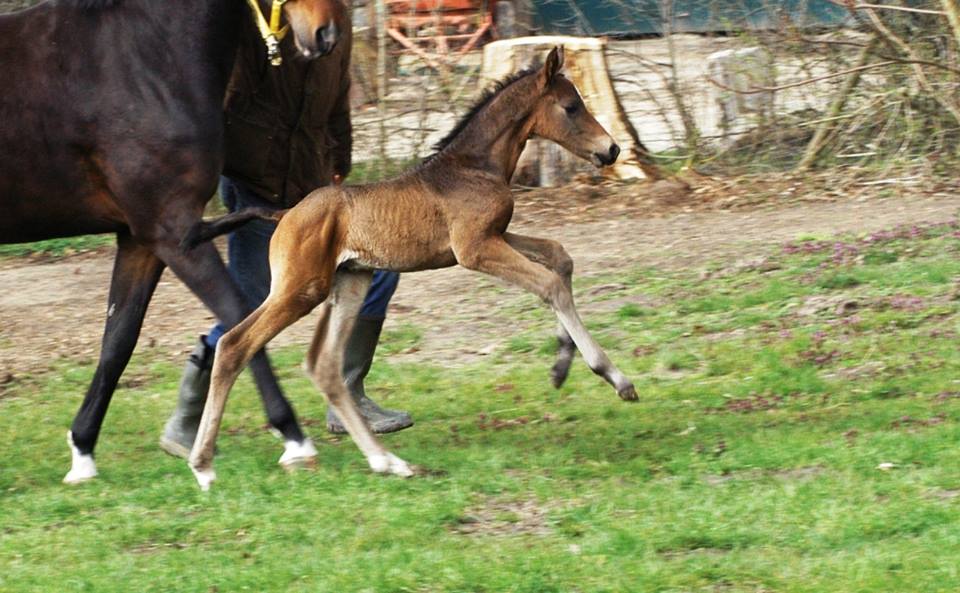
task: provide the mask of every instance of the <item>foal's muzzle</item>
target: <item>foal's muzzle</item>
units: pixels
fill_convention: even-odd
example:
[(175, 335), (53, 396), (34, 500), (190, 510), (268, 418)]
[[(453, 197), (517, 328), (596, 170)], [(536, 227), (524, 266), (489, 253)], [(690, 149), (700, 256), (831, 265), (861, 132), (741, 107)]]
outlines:
[(601, 166), (608, 166), (613, 164), (617, 159), (620, 153), (620, 148), (616, 143), (612, 143), (607, 153), (598, 152), (594, 153), (594, 156)]

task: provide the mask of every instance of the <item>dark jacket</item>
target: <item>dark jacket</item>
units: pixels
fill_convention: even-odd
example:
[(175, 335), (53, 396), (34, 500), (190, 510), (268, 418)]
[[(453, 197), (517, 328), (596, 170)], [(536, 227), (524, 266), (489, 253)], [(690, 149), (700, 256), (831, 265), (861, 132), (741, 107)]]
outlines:
[(308, 62), (297, 55), (292, 32), (281, 42), (282, 66), (269, 65), (265, 47), (251, 18), (246, 23), (232, 76), (225, 99), (225, 175), (241, 182), (263, 198), (282, 207), (292, 206), (314, 189), (331, 183), (334, 174), (346, 177), (351, 168), (352, 132), (349, 107), (351, 27), (347, 16), (340, 29), (342, 37), (331, 54)]

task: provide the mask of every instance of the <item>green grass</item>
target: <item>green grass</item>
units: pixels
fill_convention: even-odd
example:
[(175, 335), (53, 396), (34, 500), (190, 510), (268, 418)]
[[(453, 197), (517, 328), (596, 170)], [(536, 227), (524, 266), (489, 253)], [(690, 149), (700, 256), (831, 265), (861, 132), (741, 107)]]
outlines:
[[(30, 243), (10, 244), (0, 244), (0, 259), (9, 259), (27, 257), (59, 257), (97, 250), (115, 245), (116, 240), (114, 234), (101, 234), (97, 235), (86, 235), (44, 240)], [(207, 205), (205, 216), (217, 216), (225, 214), (226, 210), (217, 195)]]
[(115, 241), (114, 235), (91, 235), (47, 240), (29, 243), (0, 245), (0, 258), (8, 258), (41, 255), (46, 256), (64, 256), (97, 249), (113, 245)]
[[(412, 410), (417, 427), (384, 439), (395, 453), (432, 471), (407, 481), (371, 475), (351, 441), (324, 436), (322, 400), (297, 369), (303, 349), (285, 349), (273, 358), (320, 452), (318, 470), (288, 475), (276, 467), (281, 445), (268, 434), (252, 384), (245, 376), (233, 392), (219, 444), (218, 481), (211, 493), (200, 493), (184, 463), (159, 453), (154, 441), (175, 398), (178, 366), (140, 356), (129, 368), (144, 380), (116, 394), (98, 451), (99, 479), (72, 489), (58, 483), (69, 463), (63, 436), (93, 370), (69, 365), (0, 392), (0, 592), (138, 591), (607, 592), (950, 592), (960, 590), (960, 364), (955, 278), (960, 277), (960, 241), (946, 228), (915, 237), (894, 238), (873, 246), (843, 238), (860, 253), (836, 262), (827, 252), (769, 254), (780, 264), (773, 271), (731, 270), (704, 279), (694, 272), (635, 269), (617, 276), (593, 276), (576, 284), (585, 303), (593, 286), (617, 281), (631, 288), (593, 298), (664, 304), (611, 306), (586, 320), (618, 365), (636, 380), (641, 403), (625, 404), (578, 360), (565, 387), (554, 391), (546, 378), (553, 354), (542, 346), (554, 330), (546, 315), (541, 330), (512, 334), (505, 352), (459, 368), (391, 362), (391, 355), (419, 348), (423, 333), (413, 325), (389, 330), (367, 386), (385, 406)], [(811, 309), (818, 298), (853, 304)]]

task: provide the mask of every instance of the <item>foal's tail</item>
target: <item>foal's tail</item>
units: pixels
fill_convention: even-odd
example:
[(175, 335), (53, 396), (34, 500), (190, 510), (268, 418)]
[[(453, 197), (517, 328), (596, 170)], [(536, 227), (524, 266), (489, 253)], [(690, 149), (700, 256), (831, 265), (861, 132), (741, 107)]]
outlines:
[(182, 250), (188, 251), (199, 245), (216, 237), (233, 231), (256, 219), (268, 220), (278, 222), (289, 211), (255, 207), (245, 209), (210, 220), (201, 221), (192, 226), (180, 244)]

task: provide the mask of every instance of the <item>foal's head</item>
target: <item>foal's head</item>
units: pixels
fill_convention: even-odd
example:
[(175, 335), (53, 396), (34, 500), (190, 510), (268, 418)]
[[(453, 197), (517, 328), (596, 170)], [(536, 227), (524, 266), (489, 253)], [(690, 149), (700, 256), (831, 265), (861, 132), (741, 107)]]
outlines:
[(350, 24), (346, 22), (347, 12), (342, 0), (279, 0), (282, 4), (284, 13), (292, 31), (297, 48), (304, 57), (310, 59), (329, 54), (334, 48), (341, 36), (344, 28)]
[(587, 109), (576, 87), (559, 72), (563, 68), (564, 57), (562, 47), (555, 47), (548, 56), (544, 65), (536, 74), (541, 94), (532, 114), (532, 133), (556, 142), (576, 155), (599, 167), (614, 164), (621, 150), (614, 140)]

